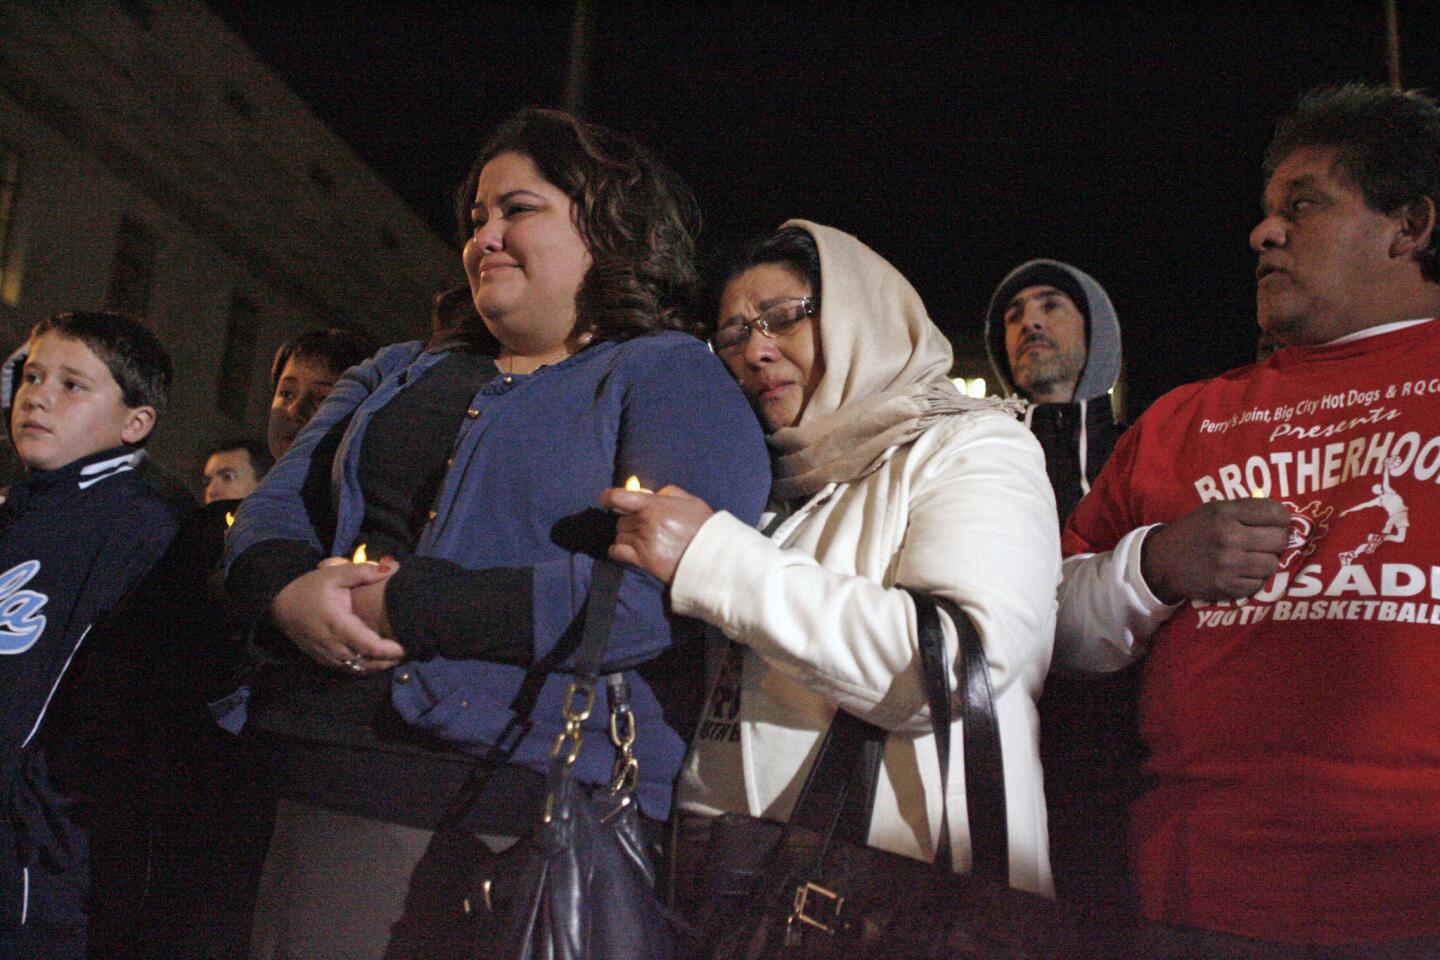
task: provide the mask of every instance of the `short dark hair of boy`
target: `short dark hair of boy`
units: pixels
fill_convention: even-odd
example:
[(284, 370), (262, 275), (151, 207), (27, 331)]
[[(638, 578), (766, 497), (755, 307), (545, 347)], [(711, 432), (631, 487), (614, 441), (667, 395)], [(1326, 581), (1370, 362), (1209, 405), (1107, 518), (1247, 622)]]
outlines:
[[(1335, 148), (1338, 175), (1359, 190), (1370, 210), (1391, 215), (1428, 197), (1440, 207), (1440, 104), (1430, 97), (1415, 91), (1401, 92), (1380, 85), (1351, 83), (1315, 88), (1302, 95), (1293, 111), (1280, 120), (1263, 162), (1267, 178), (1294, 151), (1302, 147)], [(1440, 283), (1440, 230), (1434, 230), (1429, 245), (1417, 254), (1425, 279)]]
[(274, 460), (270, 452), (266, 441), (245, 436), (229, 437), (210, 448), (205, 454), (205, 461), (214, 455), (242, 449), (246, 451), (257, 480), (263, 477), (274, 464)]
[(169, 355), (157, 336), (143, 323), (122, 313), (103, 311), (75, 311), (58, 313), (34, 326), (30, 336), (32, 342), (44, 335), (52, 333), (82, 342), (104, 363), (120, 388), (124, 405), (132, 409), (147, 406), (154, 408), (157, 422), (165, 410), (173, 380), (173, 366)]
[(283, 343), (277, 350), (272, 364), (271, 377), (272, 391), (276, 388), (286, 365), (292, 359), (300, 359), (309, 362), (322, 364), (336, 376), (373, 355), (378, 349), (378, 343), (368, 333), (348, 328), (331, 327), (307, 329)]

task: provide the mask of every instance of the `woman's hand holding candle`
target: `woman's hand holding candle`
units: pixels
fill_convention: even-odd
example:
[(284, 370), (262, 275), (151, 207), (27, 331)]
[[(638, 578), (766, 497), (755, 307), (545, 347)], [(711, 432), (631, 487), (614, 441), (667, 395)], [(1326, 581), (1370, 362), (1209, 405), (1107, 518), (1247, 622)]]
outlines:
[(339, 556), (328, 557), (320, 561), (319, 566), (325, 567), (350, 563), (375, 565), (375, 562), (368, 559), (367, 547), (365, 543), (360, 543), (356, 547), (351, 557), (347, 558)]
[(670, 485), (655, 493), (611, 487), (602, 492), (600, 502), (603, 507), (620, 514), (615, 543), (607, 550), (611, 559), (644, 569), (665, 583), (671, 583), (681, 557), (700, 527), (714, 512), (704, 501), (687, 493), (679, 487)]
[(393, 640), (394, 634), (385, 608), (384, 595), (387, 580), (400, 568), (397, 561), (387, 557), (379, 565), (386, 573), (383, 579), (364, 583), (352, 589), (352, 607), (355, 614), (372, 630), (381, 637)]

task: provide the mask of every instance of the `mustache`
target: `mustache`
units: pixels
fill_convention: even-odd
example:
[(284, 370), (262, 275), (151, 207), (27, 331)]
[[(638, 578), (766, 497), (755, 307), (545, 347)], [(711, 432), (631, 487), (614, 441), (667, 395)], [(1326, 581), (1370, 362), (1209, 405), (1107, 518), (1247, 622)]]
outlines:
[(1036, 332), (1034, 333), (1025, 335), (1020, 342), (1020, 348), (1021, 352), (1035, 344), (1043, 344), (1048, 346), (1053, 349), (1059, 349), (1055, 341), (1043, 333)]

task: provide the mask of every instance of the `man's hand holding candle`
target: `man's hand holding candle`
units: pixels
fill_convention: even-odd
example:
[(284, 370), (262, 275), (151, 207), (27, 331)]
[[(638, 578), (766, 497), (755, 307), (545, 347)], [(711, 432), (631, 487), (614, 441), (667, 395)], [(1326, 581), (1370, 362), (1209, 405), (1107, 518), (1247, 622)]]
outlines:
[(1253, 496), (1241, 499), (1205, 503), (1172, 522), (1149, 531), (1142, 544), (1141, 566), (1143, 578), (1157, 599), (1172, 604), (1192, 599), (1214, 600), (1247, 598), (1259, 591), (1278, 568), (1279, 558), (1286, 549), (1289, 515), (1283, 504), (1273, 499)]

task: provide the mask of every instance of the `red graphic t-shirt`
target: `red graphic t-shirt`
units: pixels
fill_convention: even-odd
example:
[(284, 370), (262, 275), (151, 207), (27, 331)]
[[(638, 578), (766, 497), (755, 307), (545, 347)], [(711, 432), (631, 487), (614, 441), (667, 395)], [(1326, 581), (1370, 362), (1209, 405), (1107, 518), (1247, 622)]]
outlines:
[(1434, 519), (1440, 511), (1440, 322), (1432, 321), (1339, 344), (1282, 350), (1262, 364), (1177, 389), (1158, 401), (1126, 435), (1069, 524), (1062, 544), (1067, 555), (1105, 551), (1136, 526), (1175, 520), (1207, 501), (1265, 495), (1283, 502), (1291, 514), (1289, 543), (1278, 572), (1255, 597), (1236, 602), (1186, 603), (1152, 636), (1140, 707), (1153, 782), (1134, 810), (1132, 842), (1143, 913), (1153, 919), (1291, 942), (1334, 943), (1440, 934), (1440, 557)]

